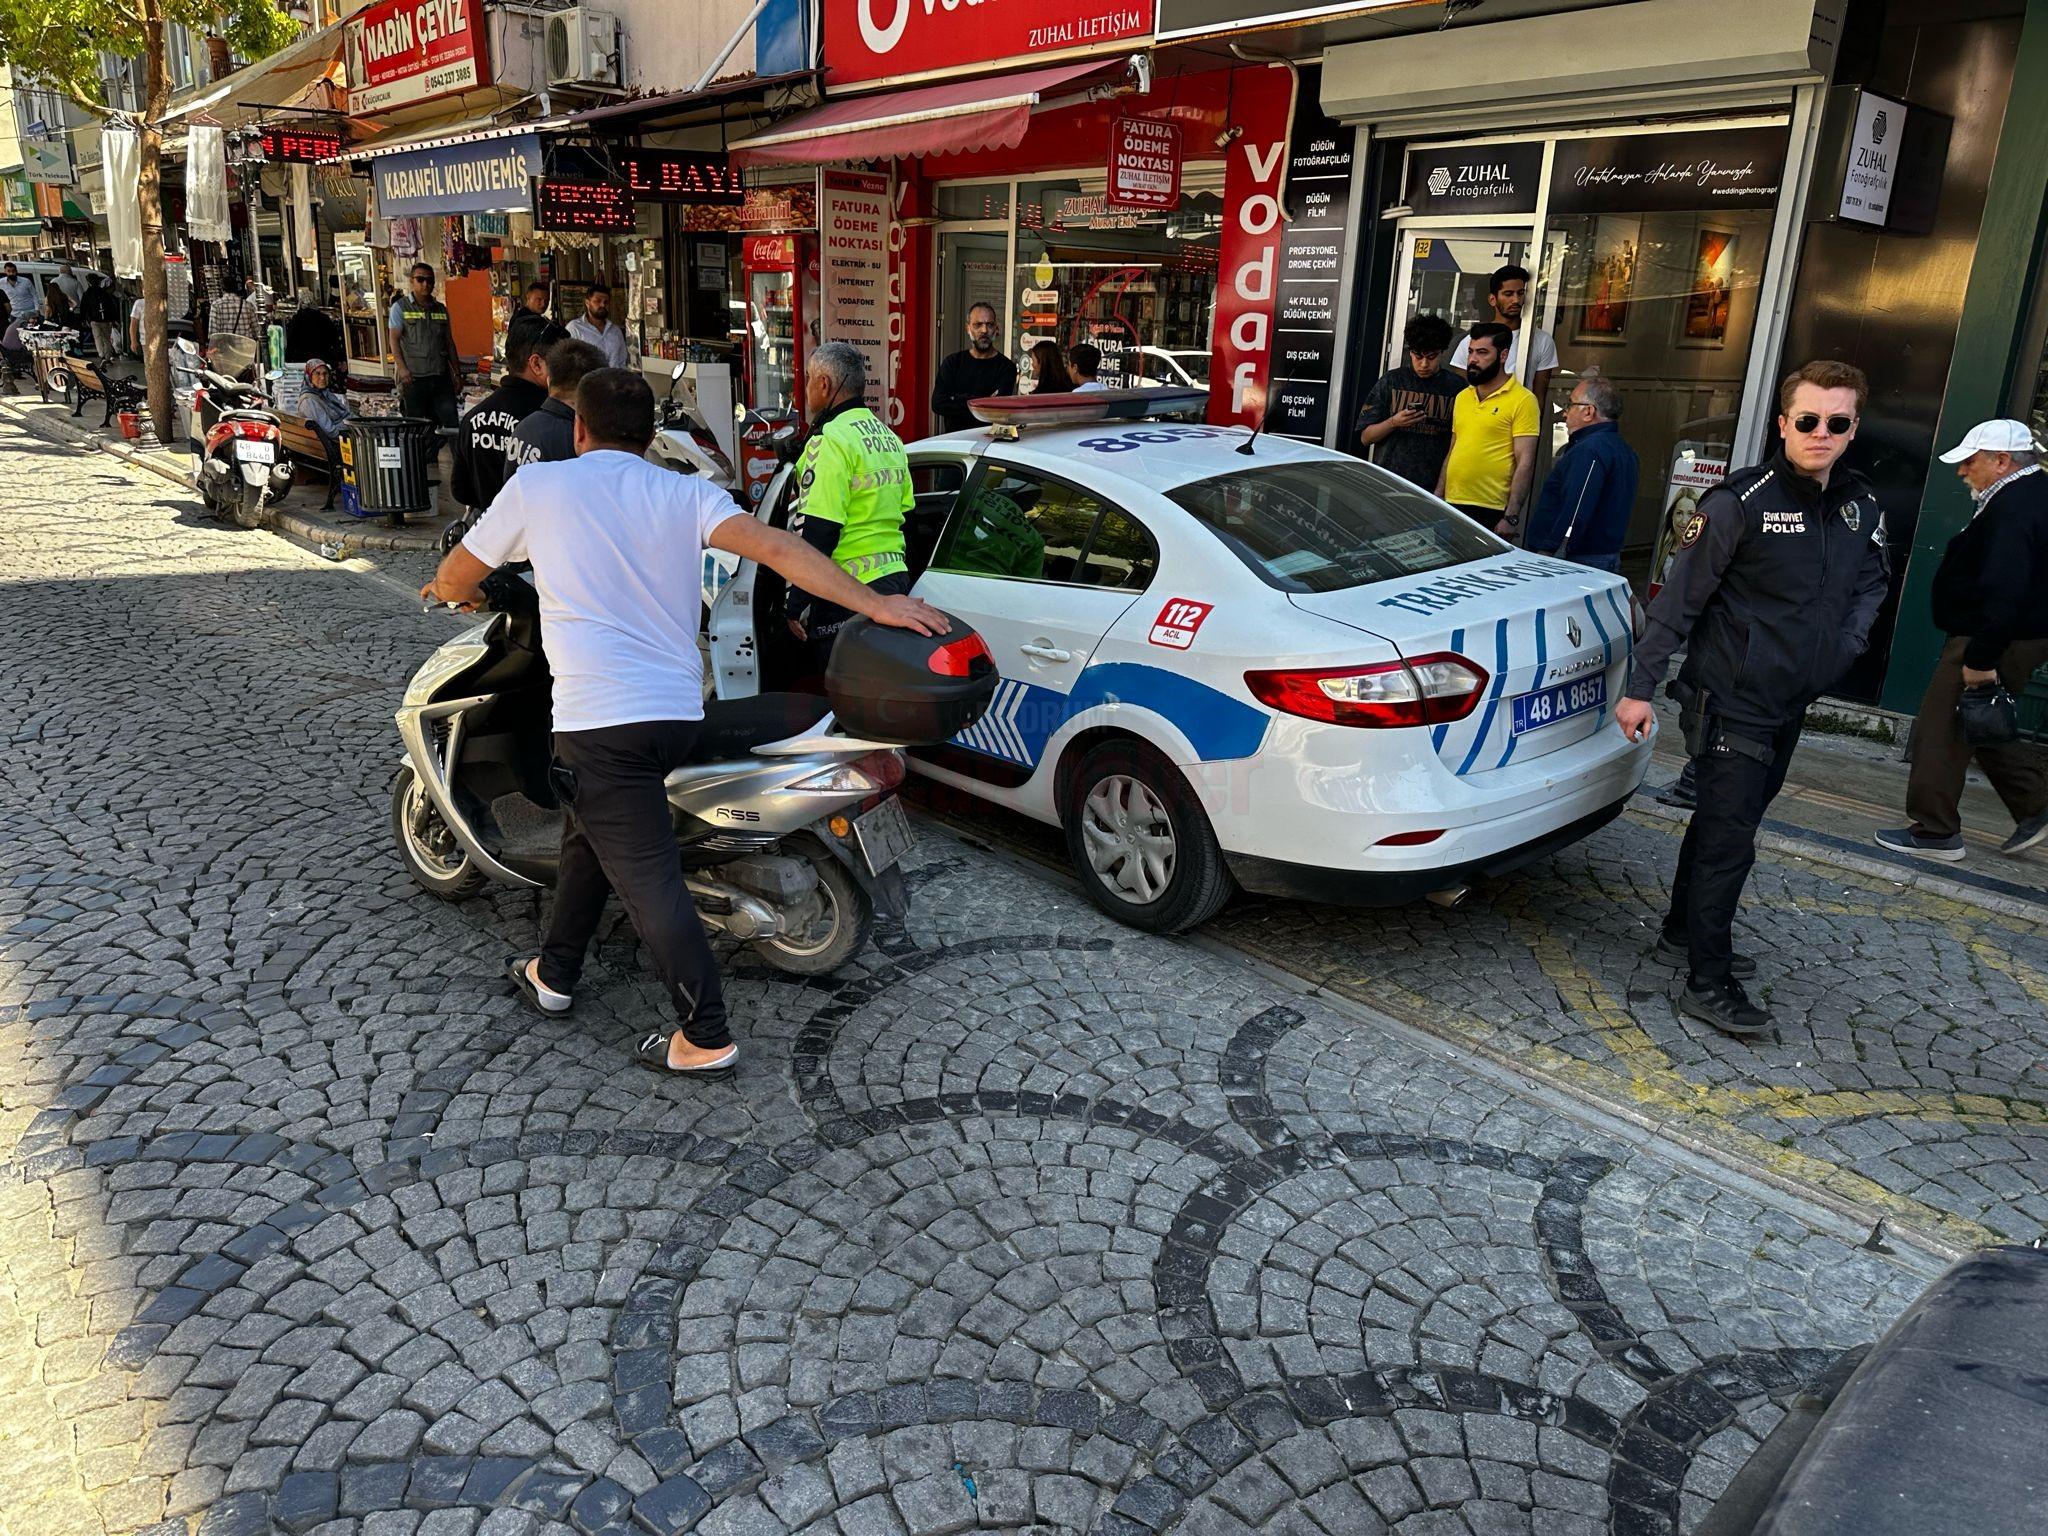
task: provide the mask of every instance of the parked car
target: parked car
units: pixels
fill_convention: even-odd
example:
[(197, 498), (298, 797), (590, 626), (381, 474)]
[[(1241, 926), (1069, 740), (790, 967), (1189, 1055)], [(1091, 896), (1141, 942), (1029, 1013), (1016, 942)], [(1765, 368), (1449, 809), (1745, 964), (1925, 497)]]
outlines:
[[(1232, 427), (1146, 419), (1206, 402), (1206, 391), (1156, 389), (977, 402), (1005, 432), (965, 431), (909, 445), (916, 507), (906, 525), (916, 593), (975, 626), (992, 648), (1002, 681), (989, 713), (946, 745), (911, 753), (917, 772), (1064, 830), (1079, 879), (1100, 907), (1138, 928), (1178, 932), (1209, 918), (1236, 888), (1366, 904), (1445, 896), (1583, 836), (1615, 815), (1644, 778), (1651, 744), (1627, 742), (1611, 723), (1642, 614), (1622, 578), (1517, 550), (1444, 502), (1350, 455)], [(713, 609), (713, 658), (755, 656), (755, 629)]]

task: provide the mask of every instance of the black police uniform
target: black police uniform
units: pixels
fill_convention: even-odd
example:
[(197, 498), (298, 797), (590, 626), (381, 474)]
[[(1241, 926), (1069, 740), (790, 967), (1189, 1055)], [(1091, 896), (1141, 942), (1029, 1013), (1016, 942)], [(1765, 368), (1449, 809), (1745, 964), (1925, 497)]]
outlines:
[(519, 425), (550, 399), (545, 388), (522, 377), (509, 376), (461, 419), (460, 432), (456, 440), (451, 491), (465, 505), (479, 511), (489, 507), (509, 475), (508, 452), (515, 444)]
[(574, 442), (575, 411), (573, 405), (552, 396), (520, 422), (506, 450), (507, 476), (528, 463), (562, 461), (576, 457)]
[(1882, 515), (1873, 489), (1860, 477), (1836, 464), (1825, 487), (1792, 467), (1781, 451), (1766, 464), (1737, 472), (1705, 496), (1680, 536), (1680, 551), (1649, 613), (1648, 633), (1636, 651), (1627, 696), (1648, 702), (1680, 644), (1688, 654), (1670, 691), (1685, 708), (1689, 750), (1698, 760), (1698, 804), (1682, 843), (1665, 937), (1688, 948), (1692, 990), (1721, 992), (1730, 985), (1733, 916), (1755, 857), (1754, 837), (1767, 806), (1782, 787), (1808, 704), (1842, 677), (1864, 649), (1888, 586), (1888, 564)]

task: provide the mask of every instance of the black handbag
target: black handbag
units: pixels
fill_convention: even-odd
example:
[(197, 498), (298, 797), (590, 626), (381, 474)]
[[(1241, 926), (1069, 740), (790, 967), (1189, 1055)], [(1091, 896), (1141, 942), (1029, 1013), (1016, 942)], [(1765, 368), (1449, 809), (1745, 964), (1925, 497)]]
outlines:
[(1964, 688), (1958, 704), (1958, 719), (1967, 742), (1973, 747), (2004, 745), (2018, 740), (2020, 735), (2016, 701), (2002, 684), (1994, 683)]

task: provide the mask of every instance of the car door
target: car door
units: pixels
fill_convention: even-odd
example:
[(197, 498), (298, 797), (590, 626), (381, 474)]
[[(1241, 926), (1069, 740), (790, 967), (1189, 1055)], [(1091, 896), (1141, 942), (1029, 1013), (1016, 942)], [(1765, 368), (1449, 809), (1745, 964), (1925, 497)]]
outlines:
[(1048, 741), (1067, 717), (1069, 696), (1105, 634), (1150, 584), (1157, 567), (1157, 545), (1139, 520), (1093, 491), (1041, 470), (1001, 462), (984, 455), (972, 469), (915, 593), (972, 624), (988, 643), (1003, 681), (986, 716), (953, 742), (981, 758), (988, 777), (1021, 783), (1038, 765)]

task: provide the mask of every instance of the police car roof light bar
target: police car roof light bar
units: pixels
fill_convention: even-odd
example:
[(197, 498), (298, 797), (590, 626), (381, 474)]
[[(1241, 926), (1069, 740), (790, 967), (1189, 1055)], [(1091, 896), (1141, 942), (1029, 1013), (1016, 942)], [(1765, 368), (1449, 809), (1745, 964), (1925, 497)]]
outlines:
[(993, 428), (1012, 429), (1093, 424), (1098, 422), (1154, 419), (1201, 414), (1210, 398), (1206, 389), (1180, 386), (976, 398), (966, 402), (974, 417)]

